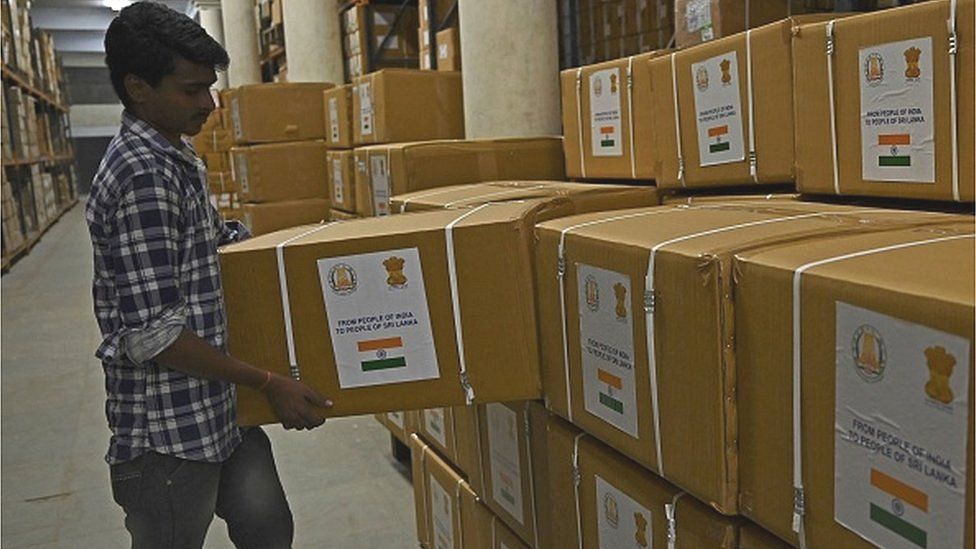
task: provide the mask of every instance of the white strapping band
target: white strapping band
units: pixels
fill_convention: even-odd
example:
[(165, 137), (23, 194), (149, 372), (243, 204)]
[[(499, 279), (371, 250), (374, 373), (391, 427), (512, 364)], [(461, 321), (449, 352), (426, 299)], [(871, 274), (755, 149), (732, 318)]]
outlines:
[(534, 461), (532, 451), (531, 435), (530, 412), (529, 408), (531, 403), (527, 400), (523, 408), (525, 439), (528, 468), (530, 501), (533, 503), (532, 514), (532, 523), (534, 539), (534, 543), (533, 547), (541, 547), (539, 541), (538, 510), (538, 502), (536, 498), (534, 481), (533, 466)]
[(800, 548), (806, 548), (804, 517), (806, 513), (806, 507), (802, 473), (802, 408), (801, 401), (802, 393), (801, 370), (802, 362), (801, 287), (802, 275), (809, 270), (824, 265), (874, 254), (947, 241), (976, 237), (972, 234), (942, 237), (894, 245), (851, 253), (811, 262), (801, 266), (794, 271), (792, 283), (792, 418), (793, 450), (793, 506), (792, 529), (798, 535)]
[(475, 397), (475, 392), (468, 376), (465, 356), (461, 317), (454, 237), (454, 227), (464, 219), (476, 213), (491, 204), (487, 203), (467, 211), (448, 224), (445, 229), (445, 239), (454, 323), (459, 366), (460, 382), (465, 395), (466, 404), (473, 404)]
[(755, 142), (755, 125), (754, 120), (755, 116), (754, 107), (753, 75), (751, 49), (751, 28), (746, 31), (746, 66), (747, 77), (746, 81), (748, 106), (748, 132), (749, 136), (748, 143), (749, 148), (748, 157), (750, 175), (754, 183), (759, 183), (758, 174), (756, 145)]
[(632, 179), (636, 179), (636, 152), (634, 146), (634, 122), (633, 95), (633, 78), (632, 73), (634, 56), (628, 57), (627, 72), (627, 87), (629, 139), (630, 159), (631, 175)]
[(585, 158), (586, 154), (584, 148), (584, 128), (582, 122), (582, 102), (581, 98), (582, 82), (582, 66), (576, 70), (576, 96), (577, 116), (578, 138), (580, 161), (580, 167), (582, 178), (587, 178)]
[(834, 32), (833, 32), (835, 20), (830, 20), (826, 26), (826, 52), (828, 91), (829, 113), (831, 140), (833, 184), (835, 194), (841, 194), (840, 188), (837, 143), (836, 120), (833, 74), (834, 38)]
[(956, 67), (957, 39), (955, 22), (956, 18), (956, 0), (951, 0), (949, 17), (947, 23), (949, 38), (948, 48), (949, 58), (950, 93), (950, 112), (952, 156), (951, 160), (952, 172), (952, 189), (954, 201), (961, 201), (959, 184), (958, 167), (959, 156), (958, 149), (957, 93), (956, 86)]
[(450, 208), (458, 204), (473, 200), (483, 200), (490, 197), (494, 197), (503, 196), (509, 194), (515, 194), (529, 190), (545, 188), (545, 185), (535, 185), (530, 186), (511, 188), (474, 197), (467, 198), (450, 202), (444, 204), (444, 208)]
[(579, 549), (583, 549), (584, 546), (582, 532), (582, 524), (583, 518), (581, 515), (580, 490), (580, 485), (582, 478), (579, 465), (579, 448), (581, 439), (585, 436), (585, 433), (581, 432), (575, 436), (572, 457), (572, 468), (574, 492), (574, 498), (576, 518), (576, 524), (578, 545)]
[(283, 316), (290, 372), (291, 377), (296, 380), (301, 380), (301, 374), (297, 363), (288, 289), (284, 257), (284, 248), (288, 244), (324, 229), (334, 224), (334, 222), (324, 224), (283, 241), (276, 246), (276, 259)]
[(683, 153), (681, 135), (680, 117), (677, 82), (675, 53), (670, 54), (672, 83), (672, 91), (674, 114), (675, 118), (676, 146), (678, 165), (678, 169), (677, 178), (681, 185), (685, 188), (685, 163)]
[(420, 194), (413, 197), (404, 199), (401, 205), (400, 209), (400, 213), (405, 213), (408, 203), (412, 200), (416, 200), (429, 197), (447, 193), (452, 192), (457, 189), (450, 187), (448, 188), (440, 188), (433, 191)]
[(678, 501), (685, 493), (683, 492), (678, 492), (672, 499), (670, 503), (665, 504), (665, 515), (667, 523), (667, 545), (668, 549), (675, 549), (677, 540), (676, 519), (676, 508)]
[(455, 490), (456, 526), (457, 540), (459, 548), (463, 549), (464, 545), (463, 526), (462, 515), (461, 517), (462, 510), (461, 499), (462, 485), (465, 481), (461, 478), (457, 479)]

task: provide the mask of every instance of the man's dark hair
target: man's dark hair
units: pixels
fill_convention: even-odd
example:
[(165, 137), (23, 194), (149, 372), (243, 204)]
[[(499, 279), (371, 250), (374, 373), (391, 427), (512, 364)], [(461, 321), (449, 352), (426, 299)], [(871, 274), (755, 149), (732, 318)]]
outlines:
[(199, 25), (187, 16), (164, 5), (148, 1), (133, 4), (123, 9), (108, 27), (105, 38), (106, 63), (109, 69), (113, 87), (124, 105), (129, 106), (130, 100), (124, 85), (125, 75), (132, 74), (139, 77), (155, 88), (165, 76), (174, 72), (177, 58), (183, 58), (190, 62), (212, 66), (219, 71), (229, 66), (229, 57), (224, 48)]

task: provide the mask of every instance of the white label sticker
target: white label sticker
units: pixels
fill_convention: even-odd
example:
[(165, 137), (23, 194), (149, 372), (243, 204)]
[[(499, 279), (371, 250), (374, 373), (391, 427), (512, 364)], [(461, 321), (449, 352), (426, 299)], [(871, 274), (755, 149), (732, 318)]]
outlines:
[(618, 67), (594, 72), (589, 77), (590, 119), (592, 152), (593, 156), (621, 156), (623, 152), (621, 140), (621, 107), (620, 94), (622, 83), (620, 77), (620, 71)]
[(433, 541), (435, 549), (455, 549), (454, 539), (455, 537), (454, 530), (453, 505), (449, 494), (434, 477), (430, 474), (429, 481), (431, 496), (431, 516), (433, 531)]
[(638, 419), (634, 365), (634, 356), (631, 282), (629, 277), (624, 274), (578, 263), (577, 274), (577, 284), (579, 299), (580, 338), (583, 378), (584, 404), (587, 411), (633, 437), (638, 437)]
[(691, 74), (694, 90), (700, 166), (708, 166), (740, 161), (744, 160), (742, 117), (737, 59), (736, 51), (732, 51), (691, 65)]
[(404, 429), (404, 412), (400, 411), (394, 412), (388, 412), (387, 417), (389, 421), (401, 429)]
[(239, 98), (234, 97), (231, 102), (231, 115), (236, 139), (240, 141), (243, 137), (243, 130), (240, 112)]
[(370, 253), (318, 259), (318, 267), (341, 389), (439, 378), (439, 372), (430, 320), (419, 251), (416, 247)]
[(445, 418), (446, 414), (444, 408), (432, 408), (423, 410), (424, 426), (426, 432), (445, 449), (447, 448), (446, 423)]
[(443, 60), (448, 58), (449, 51), (447, 45), (445, 44), (439, 44), (438, 47), (438, 58)]
[(245, 194), (249, 192), (249, 182), (248, 163), (246, 154), (238, 153), (235, 157), (236, 162), (234, 163), (235, 169), (235, 177), (240, 185), (241, 192)]
[(619, 489), (599, 476), (595, 474), (597, 515), (598, 521), (598, 543), (600, 548), (613, 549), (649, 549), (653, 546), (652, 523), (652, 515), (650, 511)]
[(362, 82), (358, 87), (360, 102), (360, 133), (363, 135), (371, 135), (373, 131), (373, 112), (371, 86), (370, 82)]
[(687, 32), (692, 33), (704, 28), (712, 26), (711, 9), (711, 0), (689, 0), (685, 6), (685, 16)]
[(330, 141), (337, 144), (340, 139), (340, 125), (338, 111), (338, 99), (333, 97), (329, 99), (329, 109), (330, 131)]
[(339, 158), (332, 159), (333, 173), (333, 185), (334, 193), (333, 200), (338, 204), (344, 204), (344, 180), (342, 170), (342, 162)]
[(835, 520), (880, 547), (963, 547), (965, 524), (966, 455), (970, 404), (968, 399), (971, 344), (967, 339), (841, 302), (836, 303)]
[(935, 145), (933, 92), (932, 38), (926, 37), (863, 48), (859, 51), (862, 178), (866, 180), (933, 183), (935, 179)]
[(372, 192), (374, 211), (374, 216), (385, 216), (390, 214), (389, 206), (390, 186), (387, 159), (385, 155), (375, 155), (370, 157), (370, 179), (372, 186)]
[(487, 427), (490, 460), (489, 465), (493, 499), (521, 524), (524, 524), (522, 485), (519, 448), (520, 436), (516, 412), (502, 404), (490, 403), (486, 405)]

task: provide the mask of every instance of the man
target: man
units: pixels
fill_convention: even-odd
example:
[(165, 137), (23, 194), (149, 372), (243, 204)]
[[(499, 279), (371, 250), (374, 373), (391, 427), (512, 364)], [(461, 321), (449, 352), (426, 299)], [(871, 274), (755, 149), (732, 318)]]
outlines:
[(86, 213), (94, 250), (93, 304), (103, 339), (96, 353), (103, 363), (107, 394), (106, 413), (112, 435), (108, 452), (114, 499), (124, 509), (133, 547), (201, 547), (215, 513), (226, 521), (230, 537), (237, 547), (273, 548), (290, 547), (293, 535), (292, 517), (278, 477), (268, 438), (260, 428), (241, 429), (236, 426), (234, 383), (263, 390), (286, 428), (310, 429), (323, 424), (322, 411), (332, 403), (304, 384), (262, 370), (226, 355), (225, 313), (216, 247), (247, 236), (246, 227), (225, 224), (209, 202), (204, 166), (181, 136), (196, 134), (215, 107), (209, 90), (229, 61), (226, 51), (192, 20), (160, 4), (142, 2), (123, 9), (106, 31), (105, 50), (112, 83), (125, 108), (119, 133), (111, 142), (94, 179)]

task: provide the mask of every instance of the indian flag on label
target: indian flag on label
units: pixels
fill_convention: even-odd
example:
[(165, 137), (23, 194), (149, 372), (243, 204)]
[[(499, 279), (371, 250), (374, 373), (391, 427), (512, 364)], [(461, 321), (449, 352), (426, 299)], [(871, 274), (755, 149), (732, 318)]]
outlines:
[(502, 482), (500, 488), (501, 496), (512, 505), (516, 505), (516, 501), (515, 496), (511, 493), (513, 492), (512, 488), (514, 485), (514, 479), (509, 475), (504, 472), (499, 472), (499, 477)]
[(614, 132), (614, 126), (603, 126), (600, 129), (601, 138), (600, 136), (600, 143), (601, 147), (615, 147), (615, 141), (613, 136)]
[(886, 504), (880, 505), (869, 501), (869, 516), (872, 521), (903, 538), (918, 547), (926, 548), (928, 536), (927, 531), (918, 525), (927, 518), (929, 505), (929, 498), (926, 493), (903, 481), (876, 469), (872, 468), (870, 472), (870, 482), (873, 487), (882, 492), (883, 496), (891, 499)]
[(403, 368), (407, 366), (406, 358), (403, 354), (403, 343), (401, 337), (389, 337), (380, 339), (362, 340), (357, 342), (357, 347), (360, 357), (360, 363), (363, 372), (367, 372), (397, 368)]
[(621, 378), (603, 369), (598, 369), (597, 376), (600, 382), (607, 385), (607, 390), (599, 392), (599, 402), (608, 408), (620, 414), (624, 414), (624, 403), (613, 395), (613, 389), (622, 390), (623, 384)]
[(729, 129), (728, 125), (721, 125), (708, 128), (707, 133), (710, 140), (715, 138), (715, 142), (709, 144), (709, 153), (716, 153), (730, 150), (730, 144), (728, 137)]
[(899, 146), (907, 146), (911, 145), (911, 138), (910, 134), (878, 134), (878, 146), (890, 146), (890, 155), (878, 157), (878, 165), (881, 167), (911, 167), (911, 156), (903, 153), (899, 150)]

